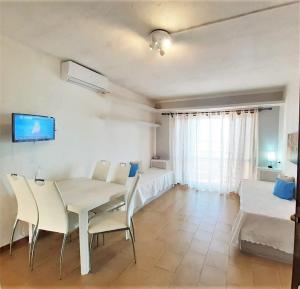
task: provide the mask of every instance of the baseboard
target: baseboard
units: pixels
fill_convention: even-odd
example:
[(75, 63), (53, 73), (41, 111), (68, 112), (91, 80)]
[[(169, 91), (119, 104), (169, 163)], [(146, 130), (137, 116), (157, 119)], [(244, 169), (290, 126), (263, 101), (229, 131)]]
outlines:
[[(25, 244), (28, 243), (28, 236), (24, 236), (26, 237), (23, 237), (19, 239), (14, 241), (13, 244), (15, 246), (20, 246)], [(6, 244), (8, 245), (5, 245), (1, 247), (0, 248), (0, 253), (4, 252), (8, 250), (9, 250), (10, 246), (10, 244)]]
[[(30, 237), (26, 236), (21, 238), (17, 240), (16, 239), (13, 243), (13, 246), (22, 246), (29, 243), (29, 238)], [(39, 238), (46, 236), (52, 233), (53, 232), (47, 231), (40, 231), (39, 236)], [(4, 252), (10, 249), (10, 244), (8, 244), (1, 247), (0, 248), (0, 253)]]

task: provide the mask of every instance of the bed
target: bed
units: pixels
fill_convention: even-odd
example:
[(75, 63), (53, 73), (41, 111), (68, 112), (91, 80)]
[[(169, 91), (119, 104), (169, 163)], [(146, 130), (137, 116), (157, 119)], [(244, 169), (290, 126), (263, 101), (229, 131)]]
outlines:
[(174, 186), (174, 175), (171, 170), (167, 169), (155, 168), (153, 167), (146, 170), (142, 173), (140, 181), (137, 189), (135, 207), (135, 212), (137, 211), (153, 200), (157, 198)]
[(234, 223), (232, 234), (232, 243), (239, 246), (242, 251), (267, 258), (287, 263), (291, 263), (293, 254), (294, 223), (290, 220), (290, 216), (295, 213), (295, 201), (290, 201), (281, 199), (273, 195), (274, 183), (268, 182), (249, 180), (243, 180), (239, 188), (240, 202), (240, 211)]
[[(151, 167), (141, 172), (140, 171), (141, 177), (137, 187), (134, 212), (136, 212), (142, 208), (153, 200), (157, 198), (170, 189), (174, 186), (174, 175), (173, 171), (169, 167), (169, 162), (166, 160), (151, 160)], [(123, 194), (116, 194), (111, 198), (111, 202), (106, 205), (101, 207), (102, 210), (105, 210), (115, 208), (119, 208), (120, 204), (124, 203), (125, 199)], [(126, 186), (128, 191), (133, 185), (134, 181), (134, 177), (129, 177)]]

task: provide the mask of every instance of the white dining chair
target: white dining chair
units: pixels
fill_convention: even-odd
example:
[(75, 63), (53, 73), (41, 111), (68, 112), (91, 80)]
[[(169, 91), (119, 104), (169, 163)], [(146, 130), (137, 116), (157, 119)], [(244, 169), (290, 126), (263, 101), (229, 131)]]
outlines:
[(37, 227), (39, 218), (38, 213), (38, 208), (34, 197), (31, 191), (28, 186), (24, 177), (16, 174), (7, 174), (6, 177), (16, 197), (17, 203), (17, 213), (10, 240), (10, 256), (12, 253), (12, 248), (15, 231), (19, 221), (25, 222), (32, 226), (33, 232), (31, 241), (28, 243), (30, 244), (29, 251), (29, 263), (30, 265), (31, 247), (32, 241), (34, 237), (34, 232)]
[[(113, 177), (110, 183), (122, 185), (126, 186), (127, 184), (130, 168), (130, 164), (124, 163), (120, 163), (117, 167), (114, 172)], [(115, 195), (117, 196), (112, 196), (111, 200), (107, 203), (93, 210), (96, 214), (99, 213), (106, 211), (110, 211), (115, 210), (125, 205), (125, 196), (123, 195)]]
[[(111, 200), (106, 206), (106, 211), (111, 211), (116, 210), (126, 205), (126, 195), (122, 194), (124, 195), (118, 195), (112, 196)], [(126, 184), (126, 186), (130, 188), (134, 183), (135, 177), (127, 177)], [(139, 174), (139, 170), (137, 170), (136, 173), (137, 176)], [(129, 167), (129, 172), (130, 170), (130, 165)], [(126, 174), (127, 172), (127, 167), (126, 169)], [(125, 175), (125, 172), (124, 173)], [(130, 192), (130, 189), (129, 190)]]
[(122, 185), (126, 185), (128, 180), (130, 169), (130, 164), (128, 163), (120, 163), (116, 168), (112, 177), (112, 178), (110, 182), (113, 183)]
[[(90, 261), (92, 256), (92, 249), (93, 239), (95, 234), (112, 232), (121, 231), (129, 231), (133, 249), (134, 258), (135, 264), (136, 262), (135, 244), (134, 246), (135, 239), (135, 235), (134, 226), (132, 218), (134, 212), (135, 204), (135, 197), (137, 186), (141, 175), (137, 175), (130, 191), (127, 196), (126, 205), (126, 211), (113, 211), (100, 213), (95, 216), (90, 220), (89, 227), (88, 231), (91, 236), (90, 241)], [(90, 267), (92, 270), (92, 261)]]
[(61, 280), (62, 276), (62, 266), (64, 249), (66, 240), (69, 234), (78, 228), (78, 215), (72, 212), (68, 212), (61, 196), (61, 194), (55, 182), (51, 181), (43, 180), (27, 180), (28, 185), (31, 190), (36, 201), (39, 213), (39, 220), (36, 231), (32, 246), (31, 257), (31, 267), (33, 270), (35, 249), (38, 238), (39, 232), (40, 230), (44, 230), (63, 234), (63, 239), (60, 254), (59, 265), (60, 263), (60, 268), (59, 274)]
[(107, 182), (108, 175), (110, 167), (110, 162), (105, 160), (100, 160), (102, 161), (97, 162), (95, 167), (94, 170), (92, 178), (93, 179), (102, 181)]

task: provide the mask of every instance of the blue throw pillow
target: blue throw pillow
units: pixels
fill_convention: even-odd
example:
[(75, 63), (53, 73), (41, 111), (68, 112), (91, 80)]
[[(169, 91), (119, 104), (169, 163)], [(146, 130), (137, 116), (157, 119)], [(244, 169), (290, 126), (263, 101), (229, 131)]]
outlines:
[(130, 163), (131, 166), (129, 174), (129, 177), (135, 177), (136, 174), (139, 168), (139, 164), (137, 163)]
[(293, 200), (295, 196), (295, 183), (293, 182), (288, 182), (278, 178), (276, 180), (275, 186), (272, 194), (282, 199), (291, 200)]

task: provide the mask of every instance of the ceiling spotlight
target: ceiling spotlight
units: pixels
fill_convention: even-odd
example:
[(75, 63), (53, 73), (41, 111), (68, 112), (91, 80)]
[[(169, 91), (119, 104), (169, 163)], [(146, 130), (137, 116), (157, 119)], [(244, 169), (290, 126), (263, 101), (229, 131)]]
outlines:
[(167, 31), (158, 29), (160, 30), (155, 30), (150, 33), (150, 42), (149, 46), (151, 50), (158, 50), (161, 56), (163, 56), (168, 49), (172, 46), (172, 40), (171, 36)]

